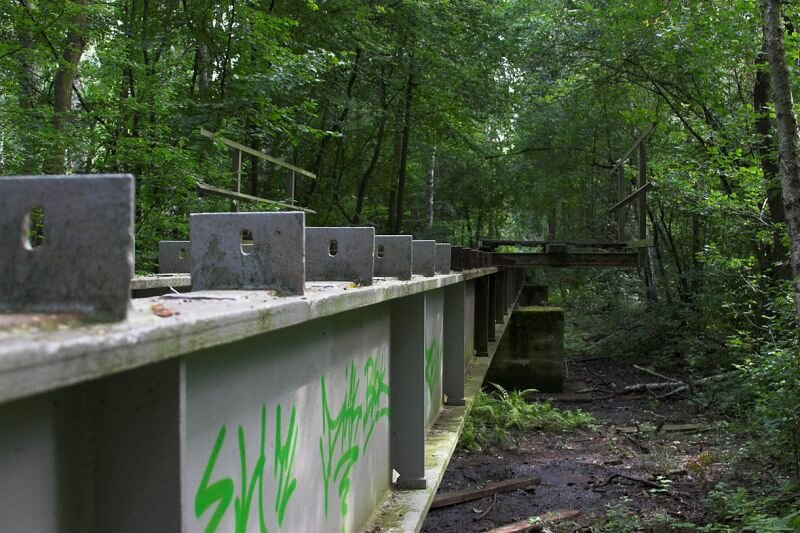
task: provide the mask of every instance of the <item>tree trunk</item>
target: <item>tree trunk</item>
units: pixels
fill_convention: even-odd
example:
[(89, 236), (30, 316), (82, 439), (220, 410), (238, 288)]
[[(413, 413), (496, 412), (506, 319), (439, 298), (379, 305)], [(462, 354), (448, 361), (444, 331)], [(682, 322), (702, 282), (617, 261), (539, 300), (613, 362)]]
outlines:
[(402, 231), (404, 204), (404, 195), (407, 177), (407, 164), (409, 147), (411, 124), (411, 119), (414, 85), (414, 74), (413, 67), (410, 65), (406, 85), (403, 119), (403, 126), (399, 161), (398, 176), (395, 203), (395, 213), (394, 224), (392, 228), (393, 233), (398, 234)]
[(371, 160), (359, 182), (355, 211), (351, 221), (352, 224), (360, 224), (368, 183), (376, 168), (378, 163), (384, 142), (389, 103), (386, 97), (385, 85), (385, 81), (381, 78), (381, 104), (382, 114)]
[(70, 17), (70, 29), (67, 34), (66, 41), (53, 82), (53, 125), (57, 133), (57, 137), (44, 164), (44, 173), (57, 174), (63, 174), (65, 170), (66, 147), (65, 140), (66, 123), (72, 107), (73, 86), (76, 74), (85, 46), (88, 19), (86, 6), (89, 0), (73, 0), (76, 12)]
[(427, 187), (426, 210), (426, 227), (429, 232), (432, 229), (434, 216), (434, 186), (435, 174), (436, 152), (436, 147), (434, 146), (432, 150), (430, 165), (427, 176)]
[(791, 243), (791, 262), (795, 285), (795, 296), (796, 312), (800, 315), (800, 287), (797, 282), (800, 271), (800, 160), (800, 141), (797, 128), (797, 121), (793, 111), (793, 102), (788, 69), (784, 47), (784, 33), (780, 0), (765, 0), (763, 4), (763, 14), (767, 51), (770, 69), (772, 92), (776, 115), (776, 120), (779, 145), (779, 155), (782, 193), (788, 231)]
[[(784, 243), (782, 227), (778, 225), (786, 221), (781, 195), (780, 169), (777, 161), (772, 155), (774, 144), (774, 122), (770, 119), (769, 98), (770, 87), (769, 71), (760, 67), (756, 72), (753, 90), (753, 107), (756, 117), (754, 126), (758, 137), (758, 154), (766, 186), (767, 202), (770, 222), (773, 226), (771, 243), (759, 250), (760, 270), (776, 280), (791, 280), (791, 266), (789, 262), (789, 251)], [(762, 45), (762, 51), (757, 55), (756, 65), (766, 65), (766, 41)]]

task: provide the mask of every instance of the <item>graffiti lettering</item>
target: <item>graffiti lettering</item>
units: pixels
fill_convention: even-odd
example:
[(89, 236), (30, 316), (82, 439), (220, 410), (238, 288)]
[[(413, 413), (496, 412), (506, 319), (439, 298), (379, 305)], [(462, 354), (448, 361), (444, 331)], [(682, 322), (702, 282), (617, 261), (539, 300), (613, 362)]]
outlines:
[(234, 487), (233, 481), (228, 478), (217, 481), (209, 486), (210, 477), (225, 439), (226, 428), (223, 424), (217, 437), (195, 498), (195, 515), (199, 518), (209, 507), (218, 502), (205, 530), (207, 533), (216, 531), (233, 497)]
[(278, 485), (275, 506), (275, 510), (277, 514), (279, 527), (282, 527), (287, 505), (297, 485), (297, 479), (292, 477), (298, 436), (298, 432), (295, 423), (296, 412), (294, 407), (292, 407), (287, 435), (285, 441), (281, 441), (281, 407), (279, 403), (276, 413), (276, 421), (274, 474), (278, 481)]
[(375, 426), (381, 418), (389, 415), (389, 406), (381, 406), (381, 397), (385, 395), (388, 399), (389, 387), (386, 381), (385, 357), (382, 356), (377, 363), (374, 358), (369, 358), (365, 364), (364, 369), (364, 373), (366, 384), (364, 417), (362, 423), (362, 431), (366, 431), (363, 447), (363, 451), (365, 452)]
[[(323, 435), (319, 440), (320, 453), (322, 461), (325, 510), (326, 516), (328, 511), (328, 490), (331, 480), (338, 483), (337, 491), (341, 504), (341, 515), (345, 516), (347, 512), (347, 498), (350, 486), (349, 474), (359, 457), (359, 447), (356, 441), (358, 425), (362, 417), (362, 406), (356, 403), (358, 393), (359, 383), (354, 362), (346, 368), (345, 373), (348, 385), (346, 394), (336, 417), (331, 416), (328, 404), (325, 376), (321, 376)], [(337, 467), (332, 467), (335, 461)]]
[(435, 337), (425, 352), (425, 380), (431, 400), (433, 401), (436, 390), (439, 385), (441, 378), (443, 348)]
[[(195, 516), (200, 519), (212, 505), (217, 504), (205, 528), (206, 533), (216, 533), (233, 499), (234, 503), (234, 530), (238, 533), (246, 532), (256, 488), (258, 488), (258, 509), (259, 529), (261, 533), (267, 533), (264, 508), (264, 480), (266, 432), (266, 407), (262, 405), (259, 454), (248, 482), (246, 441), (244, 428), (240, 425), (237, 430), (241, 484), (241, 495), (234, 497), (235, 484), (231, 478), (224, 478), (209, 485), (212, 474), (225, 441), (226, 433), (226, 426), (222, 426), (215, 441), (195, 498)], [(279, 526), (282, 524), (287, 506), (298, 482), (292, 476), (298, 433), (295, 420), (295, 407), (292, 408), (286, 441), (281, 442), (281, 407), (279, 403), (276, 407), (275, 460), (275, 475), (279, 478), (275, 505)]]

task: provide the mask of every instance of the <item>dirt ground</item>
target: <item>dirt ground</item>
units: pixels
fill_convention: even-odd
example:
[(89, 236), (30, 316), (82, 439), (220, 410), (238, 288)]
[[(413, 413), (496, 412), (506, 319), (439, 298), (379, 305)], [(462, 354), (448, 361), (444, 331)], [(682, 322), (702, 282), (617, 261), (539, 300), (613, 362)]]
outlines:
[(552, 398), (555, 406), (564, 409), (580, 409), (593, 415), (598, 424), (590, 429), (561, 434), (543, 434), (539, 432), (520, 432), (514, 442), (504, 449), (488, 449), (480, 453), (455, 452), (438, 493), (482, 487), (488, 483), (524, 476), (537, 476), (542, 482), (527, 490), (520, 490), (431, 511), (423, 525), (423, 532), (453, 532), (484, 531), (551, 511), (568, 509), (581, 511), (580, 517), (553, 529), (557, 531), (589, 531), (606, 526), (605, 532), (615, 529), (607, 521), (635, 515), (648, 525), (645, 531), (672, 531), (679, 522), (703, 523), (705, 495), (727, 469), (727, 450), (735, 446), (735, 436), (721, 430), (719, 422), (708, 418), (705, 410), (680, 395), (656, 400), (656, 393), (616, 395), (610, 393), (632, 384), (665, 381), (632, 366), (638, 364), (681, 379), (680, 371), (663, 364), (654, 366), (652, 361), (608, 358), (568, 360), (564, 394), (540, 395), (540, 399)]

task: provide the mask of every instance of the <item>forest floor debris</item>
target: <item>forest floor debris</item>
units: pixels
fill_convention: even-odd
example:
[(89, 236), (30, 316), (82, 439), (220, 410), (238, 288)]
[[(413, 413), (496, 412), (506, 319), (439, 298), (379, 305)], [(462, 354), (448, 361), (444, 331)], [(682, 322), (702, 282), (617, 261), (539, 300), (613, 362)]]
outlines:
[[(630, 516), (644, 519), (649, 526), (641, 531), (673, 531), (676, 524), (702, 524), (706, 513), (704, 502), (709, 491), (732, 468), (727, 459), (744, 438), (723, 429), (724, 425), (695, 403), (684, 401), (677, 395), (667, 401), (659, 400), (648, 393), (603, 396), (599, 398), (576, 392), (585, 391), (604, 395), (607, 388), (620, 390), (641, 380), (641, 370), (632, 367), (629, 359), (596, 358), (589, 360), (568, 362), (571, 369), (562, 395), (528, 395), (527, 400), (551, 398), (555, 407), (574, 410), (574, 400), (580, 396), (580, 409), (591, 414), (597, 422), (591, 428), (553, 433), (532, 430), (516, 432), (507, 446), (488, 447), (477, 453), (456, 451), (439, 492), (465, 491), (516, 478), (534, 476), (541, 479), (541, 483), (532, 488), (496, 494), (491, 492), (481, 500), (431, 510), (424, 524), (423, 532), (528, 531), (524, 529), (501, 529), (511, 524), (521, 527), (532, 518), (556, 509), (577, 509), (582, 513), (545, 529), (553, 531), (601, 531), (606, 518), (623, 507)], [(668, 369), (676, 381), (687, 381), (678, 369)], [(482, 521), (473, 520), (476, 513), (482, 513)], [(643, 367), (652, 362), (633, 361)], [(491, 506), (491, 513), (483, 512)]]

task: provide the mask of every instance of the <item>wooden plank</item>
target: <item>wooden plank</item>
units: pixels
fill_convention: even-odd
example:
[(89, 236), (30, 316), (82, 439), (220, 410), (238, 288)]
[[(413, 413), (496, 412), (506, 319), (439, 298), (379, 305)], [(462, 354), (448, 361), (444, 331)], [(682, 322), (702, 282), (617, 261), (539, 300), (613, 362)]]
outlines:
[(244, 200), (258, 202), (273, 205), (291, 210), (301, 211), (308, 213), (316, 213), (316, 211), (306, 208), (304, 208), (281, 202), (266, 199), (220, 188), (201, 182), (197, 184), (198, 190), (202, 193), (218, 195), (236, 200)]
[(200, 132), (203, 136), (221, 141), (228, 146), (283, 167), (291, 170), (309, 178), (316, 179), (317, 175), (313, 173), (282, 160), (268, 155), (262, 152), (233, 141), (201, 127)]
[(577, 253), (555, 254), (533, 253), (494, 253), (493, 266), (516, 267), (520, 268), (529, 267), (611, 267), (630, 268), (638, 266), (638, 254), (619, 252), (607, 252), (603, 253)]
[(626, 206), (636, 199), (641, 195), (645, 193), (653, 187), (653, 182), (647, 182), (641, 187), (633, 192), (613, 206), (608, 209), (608, 213), (612, 213)]
[(654, 246), (654, 240), (651, 238), (647, 238), (645, 239), (641, 239), (629, 241), (626, 245), (627, 248), (645, 248)]
[(614, 174), (617, 170), (632, 154), (645, 139), (653, 132), (656, 127), (657, 123), (652, 123), (650, 127), (643, 133), (638, 137), (625, 153), (617, 162), (612, 168), (610, 173)]
[(430, 508), (435, 509), (454, 505), (480, 499), (500, 493), (505, 493), (539, 484), (541, 480), (537, 477), (526, 477), (522, 478), (516, 478), (490, 484), (480, 489), (469, 489), (439, 494), (435, 497)]
[(517, 533), (542, 531), (550, 526), (566, 520), (571, 520), (578, 517), (581, 513), (579, 510), (556, 510), (531, 518), (489, 530), (488, 533)]

